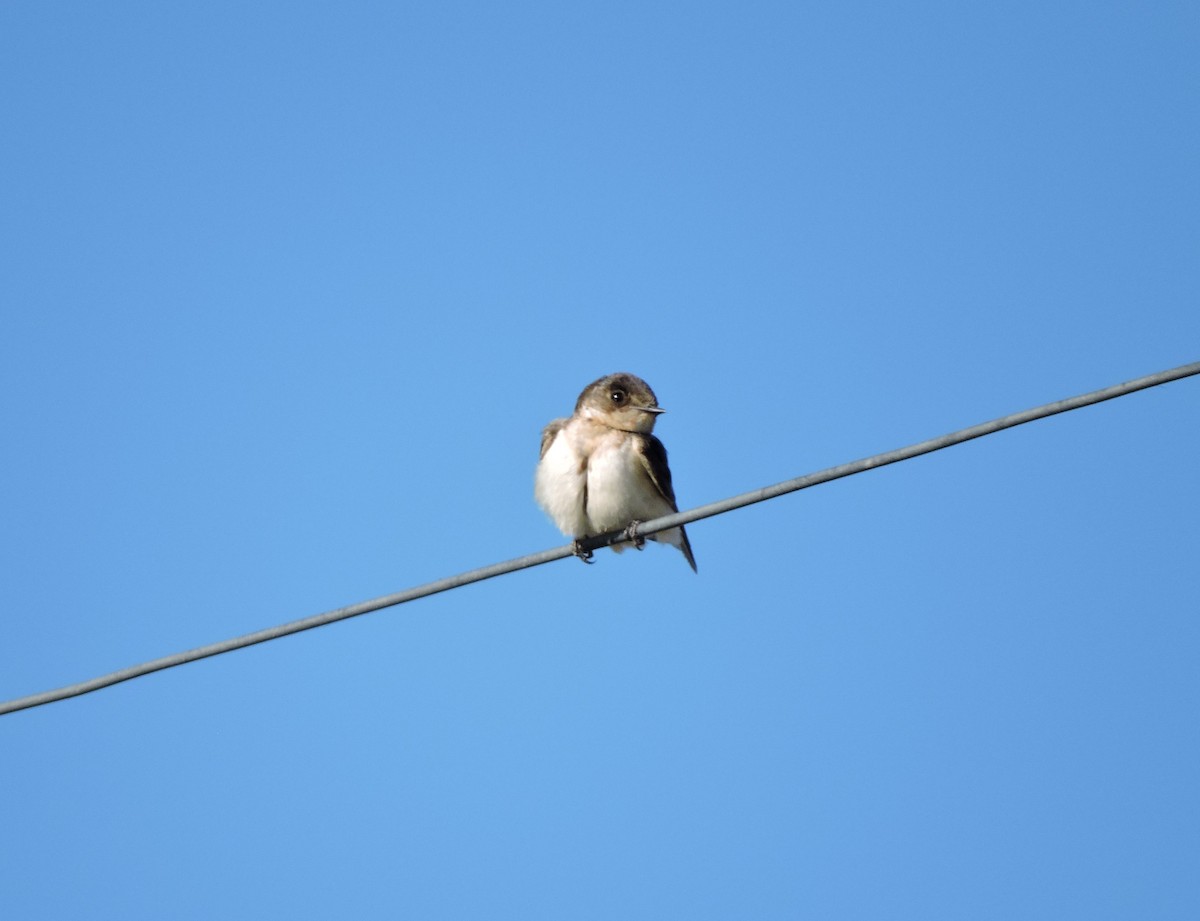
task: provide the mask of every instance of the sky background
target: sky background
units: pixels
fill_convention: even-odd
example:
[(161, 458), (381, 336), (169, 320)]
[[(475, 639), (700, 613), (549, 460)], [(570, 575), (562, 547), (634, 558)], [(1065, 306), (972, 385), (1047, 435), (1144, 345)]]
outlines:
[[(681, 507), (690, 507), (1200, 358), (1200, 10), (1195, 3), (156, 3), (13, 2), (0, 6), (0, 445), (0, 698), (9, 699), (564, 543), (531, 498), (540, 429), (599, 375), (627, 369), (656, 389)], [(691, 525), (699, 575), (670, 547), (552, 564), (0, 719), (0, 916), (15, 919), (598, 918), (1193, 919), (1200, 915), (1200, 485), (1200, 381), (1193, 378)]]

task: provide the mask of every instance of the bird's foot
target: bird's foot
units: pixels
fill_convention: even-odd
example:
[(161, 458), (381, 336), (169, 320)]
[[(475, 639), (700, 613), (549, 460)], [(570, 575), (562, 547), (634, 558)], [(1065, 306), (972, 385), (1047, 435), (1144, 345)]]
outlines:
[(573, 542), (573, 554), (586, 564), (591, 564), (593, 561), (593, 552), (583, 547), (582, 542), (582, 538), (576, 538)]
[(625, 530), (625, 537), (632, 542), (634, 547), (639, 551), (643, 549), (645, 545), (646, 539), (638, 534), (638, 526), (642, 523), (637, 520), (632, 520)]

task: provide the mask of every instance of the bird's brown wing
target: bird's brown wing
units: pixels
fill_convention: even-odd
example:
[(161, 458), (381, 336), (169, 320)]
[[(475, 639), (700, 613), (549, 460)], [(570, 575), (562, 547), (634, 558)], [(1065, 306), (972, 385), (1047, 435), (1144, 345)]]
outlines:
[(674, 511), (678, 511), (665, 447), (654, 435), (643, 435), (638, 440), (638, 454), (644, 468), (660, 494), (667, 500)]
[[(659, 492), (668, 502), (673, 511), (678, 511), (665, 447), (654, 435), (643, 435), (638, 440), (638, 455), (646, 472)], [(685, 528), (680, 525), (681, 549), (693, 571), (698, 571)]]
[(557, 434), (568, 421), (563, 418), (552, 420), (542, 431), (539, 459), (543, 458), (547, 450)]

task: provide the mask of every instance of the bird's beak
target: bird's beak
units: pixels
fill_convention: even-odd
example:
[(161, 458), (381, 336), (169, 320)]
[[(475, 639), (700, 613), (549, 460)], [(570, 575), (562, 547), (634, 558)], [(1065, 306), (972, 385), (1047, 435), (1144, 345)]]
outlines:
[(641, 407), (641, 411), (653, 414), (658, 414), (665, 413), (667, 410), (657, 407)]

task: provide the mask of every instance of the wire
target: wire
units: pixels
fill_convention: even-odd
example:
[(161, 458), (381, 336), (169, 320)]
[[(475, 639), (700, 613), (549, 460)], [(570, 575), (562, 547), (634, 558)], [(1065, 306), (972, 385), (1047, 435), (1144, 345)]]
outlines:
[[(1200, 361), (1074, 397), (1036, 407), (911, 445), (813, 473), (706, 505), (642, 523), (638, 527), (638, 536), (646, 536), (789, 493), (942, 449), (1035, 420), (1087, 406), (1200, 373)], [(424, 585), (146, 662), (64, 687), (0, 703), (0, 715), (42, 705), (91, 692), (161, 670), (204, 659), (449, 590), (574, 555), (575, 547), (569, 544), (431, 582)], [(580, 540), (581, 549), (593, 550), (629, 540), (625, 531), (616, 531)]]

